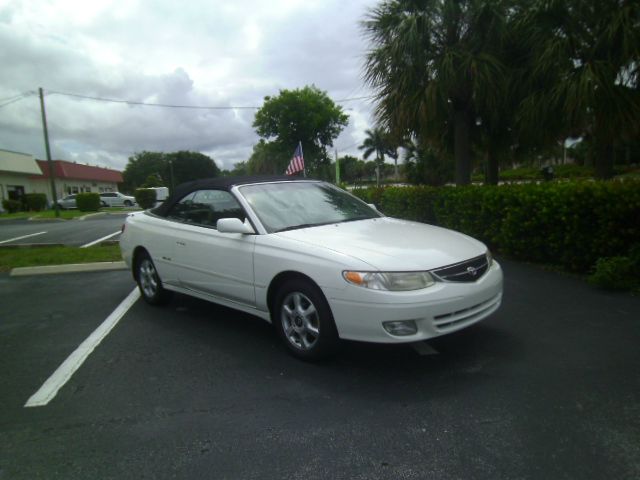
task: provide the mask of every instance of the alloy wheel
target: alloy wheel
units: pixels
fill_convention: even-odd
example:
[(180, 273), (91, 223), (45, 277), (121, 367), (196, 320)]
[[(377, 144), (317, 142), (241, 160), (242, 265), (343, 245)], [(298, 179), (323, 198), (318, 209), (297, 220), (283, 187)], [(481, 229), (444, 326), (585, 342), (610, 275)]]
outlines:
[(297, 349), (305, 351), (313, 348), (320, 336), (320, 319), (316, 308), (313, 303), (307, 296), (300, 292), (290, 292), (284, 299), (282, 303), (280, 316), (283, 330), (286, 338)]
[(158, 292), (158, 276), (152, 261), (148, 257), (141, 260), (139, 268), (139, 280), (141, 289), (147, 298), (152, 298), (156, 296)]

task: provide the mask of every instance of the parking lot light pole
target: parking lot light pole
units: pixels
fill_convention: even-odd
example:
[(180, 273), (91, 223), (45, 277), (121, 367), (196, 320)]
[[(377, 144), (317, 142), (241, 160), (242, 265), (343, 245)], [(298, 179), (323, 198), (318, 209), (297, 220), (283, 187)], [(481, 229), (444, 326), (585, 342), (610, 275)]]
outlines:
[(55, 178), (54, 166), (51, 157), (48, 133), (44, 100), (43, 90), (40, 86), (39, 92), (42, 119), (46, 154), (49, 170), (52, 194), (52, 200), (54, 204), (55, 214), (56, 217), (60, 217), (59, 206), (57, 202), (57, 197), (55, 183)]

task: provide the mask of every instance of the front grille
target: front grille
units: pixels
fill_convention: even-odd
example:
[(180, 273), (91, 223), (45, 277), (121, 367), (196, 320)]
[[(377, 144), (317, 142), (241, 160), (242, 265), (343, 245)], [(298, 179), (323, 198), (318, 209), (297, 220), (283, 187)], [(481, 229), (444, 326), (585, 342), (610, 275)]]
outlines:
[(487, 255), (482, 255), (463, 262), (433, 270), (431, 273), (440, 280), (446, 282), (474, 282), (481, 278), (485, 274), (488, 269)]

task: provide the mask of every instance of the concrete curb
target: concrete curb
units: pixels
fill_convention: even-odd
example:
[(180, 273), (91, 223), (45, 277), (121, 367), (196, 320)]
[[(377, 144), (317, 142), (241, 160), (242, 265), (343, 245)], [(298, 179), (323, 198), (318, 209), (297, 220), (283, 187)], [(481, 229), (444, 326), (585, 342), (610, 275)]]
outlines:
[(10, 276), (20, 276), (41, 275), (67, 273), (90, 272), (101, 271), (124, 270), (128, 268), (123, 260), (117, 262), (102, 262), (78, 264), (54, 265), (47, 266), (25, 267), (11, 269)]

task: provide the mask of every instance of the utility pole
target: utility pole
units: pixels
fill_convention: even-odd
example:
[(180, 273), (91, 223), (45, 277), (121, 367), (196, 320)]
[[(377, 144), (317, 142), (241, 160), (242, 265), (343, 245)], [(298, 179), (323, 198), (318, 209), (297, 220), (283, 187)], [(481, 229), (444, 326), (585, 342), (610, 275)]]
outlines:
[(171, 188), (171, 193), (173, 193), (175, 189), (174, 180), (173, 161), (170, 157), (169, 161), (170, 169)]
[(52, 195), (52, 199), (54, 203), (55, 214), (56, 218), (60, 216), (59, 207), (57, 200), (57, 196), (55, 184), (55, 178), (54, 166), (51, 157), (48, 133), (44, 100), (43, 90), (40, 86), (39, 91), (43, 128), (47, 161), (49, 168)]

